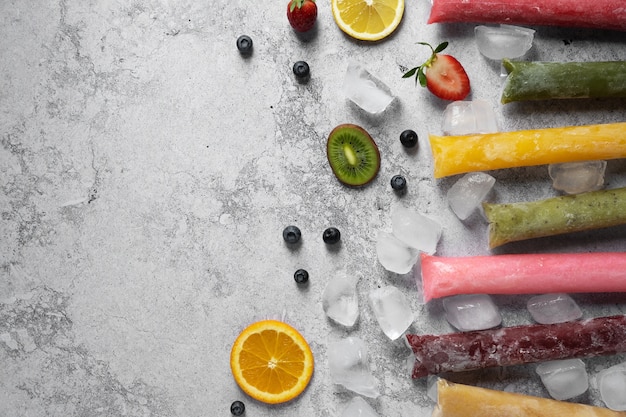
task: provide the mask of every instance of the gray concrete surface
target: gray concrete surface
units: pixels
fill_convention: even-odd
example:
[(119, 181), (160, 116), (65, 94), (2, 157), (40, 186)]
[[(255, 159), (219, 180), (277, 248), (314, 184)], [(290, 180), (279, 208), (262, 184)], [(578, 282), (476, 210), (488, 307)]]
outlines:
[[(390, 210), (401, 203), (440, 221), (445, 227), (438, 253), (449, 255), (488, 254), (484, 223), (477, 215), (464, 225), (453, 216), (443, 198), (454, 179), (435, 181), (426, 140), (428, 132), (439, 133), (444, 103), (402, 78), (401, 67), (419, 64), (427, 52), (416, 41), (451, 41), (450, 51), (467, 67), (475, 97), (492, 101), (502, 130), (624, 121), (624, 100), (573, 101), (500, 105), (500, 65), (481, 57), (473, 41), (473, 25), (426, 25), (427, 1), (407, 0), (404, 20), (394, 35), (379, 43), (358, 42), (345, 36), (334, 23), (328, 1), (318, 0), (319, 16), (314, 33), (298, 37), (288, 26), (283, 2), (159, 0), (26, 2), (17, 0), (0, 3), (0, 417), (46, 416), (227, 416), (232, 400), (244, 400), (248, 416), (338, 416), (352, 395), (331, 383), (325, 358), (328, 342), (353, 334), (366, 340), (382, 396), (369, 402), (381, 416), (429, 416), (432, 405), (425, 393), (425, 381), (412, 381), (404, 364), (409, 351), (402, 342), (390, 343), (380, 331), (366, 302), (369, 289), (392, 283), (408, 295), (417, 316), (412, 332), (451, 332), (442, 315), (441, 302), (420, 305), (412, 277), (389, 274), (376, 262), (375, 232), (390, 229)], [(238, 389), (229, 370), (231, 342), (246, 325), (262, 317), (282, 317), (297, 327), (310, 342), (317, 364), (311, 384), (298, 400), (279, 406), (268, 406), (251, 400)], [(349, 121), (367, 128), (380, 146), (383, 166), (376, 180), (364, 189), (346, 189), (334, 178), (326, 162), (325, 141), (332, 127)], [(528, 60), (626, 60), (626, 34), (599, 31), (539, 28)], [(360, 61), (393, 89), (398, 99), (382, 116), (367, 117), (343, 97), (340, 88), (350, 58)], [(361, 315), (354, 329), (344, 329), (326, 320), (320, 304), (323, 287), (339, 270), (359, 276)], [(509, 246), (499, 252), (625, 250), (624, 227)], [(551, 188), (546, 167), (496, 172), (495, 202), (537, 199), (556, 194)], [(531, 366), (458, 376), (469, 383), (547, 396)], [(624, 312), (623, 296), (576, 296), (586, 316)], [(496, 297), (507, 325), (531, 322), (523, 297)], [(301, 227), (304, 241), (297, 251), (286, 248), (280, 234), (288, 223)], [(626, 186), (624, 161), (610, 162), (607, 187)], [(341, 247), (329, 251), (320, 238), (327, 226), (336, 226), (343, 232)], [(408, 127), (420, 134), (420, 150), (407, 153), (397, 138)], [(290, 69), (295, 61), (305, 59), (313, 72), (307, 84), (297, 83)], [(254, 55), (244, 60), (237, 51), (234, 40), (243, 33), (254, 38)], [(410, 191), (401, 198), (392, 192), (388, 180), (397, 172), (407, 176)], [(299, 267), (308, 269), (312, 280), (306, 289), (297, 288), (291, 275)], [(587, 361), (591, 374), (625, 358), (613, 357)], [(595, 386), (577, 401), (602, 405)]]

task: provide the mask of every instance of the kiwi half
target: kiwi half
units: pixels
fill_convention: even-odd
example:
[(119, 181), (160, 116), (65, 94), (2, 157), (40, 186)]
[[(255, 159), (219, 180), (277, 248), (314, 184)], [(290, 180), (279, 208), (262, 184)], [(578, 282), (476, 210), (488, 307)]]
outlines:
[(380, 155), (379, 150), (376, 144), (369, 134), (362, 127), (352, 124), (341, 124), (334, 128), (329, 135), (327, 143), (327, 154), (328, 160), (333, 172), (339, 181), (347, 185), (354, 186), (359, 186), (367, 184), (375, 178), (380, 168)]

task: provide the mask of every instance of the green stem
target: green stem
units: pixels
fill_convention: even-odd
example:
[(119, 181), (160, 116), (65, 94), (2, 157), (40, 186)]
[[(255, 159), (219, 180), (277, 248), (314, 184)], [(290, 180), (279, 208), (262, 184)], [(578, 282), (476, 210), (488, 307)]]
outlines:
[(489, 244), (492, 248), (511, 242), (534, 238), (543, 237), (626, 224), (626, 187), (615, 189), (590, 192), (574, 195), (561, 196), (539, 201), (504, 204), (483, 203), (485, 214), (489, 222)]
[(581, 98), (626, 98), (626, 61), (590, 62), (515, 62), (504, 58), (503, 65), (509, 74), (500, 100), (504, 104), (516, 101)]

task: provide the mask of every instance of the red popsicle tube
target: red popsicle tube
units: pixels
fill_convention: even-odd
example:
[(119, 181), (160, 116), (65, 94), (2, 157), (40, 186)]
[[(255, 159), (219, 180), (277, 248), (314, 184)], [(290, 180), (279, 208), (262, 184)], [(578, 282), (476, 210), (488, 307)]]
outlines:
[(491, 367), (518, 365), (546, 361), (618, 354), (626, 352), (626, 316), (619, 315), (555, 324), (536, 324), (469, 332), (452, 333), (441, 335), (420, 335), (410, 334), (406, 336), (416, 358), (411, 377), (416, 378), (448, 372), (456, 372), (473, 370)]
[(424, 300), (462, 294), (524, 294), (571, 293), (626, 292), (626, 252), (603, 252), (599, 253), (534, 254), (517, 254), (463, 257), (444, 257), (421, 254), (421, 270)]
[(483, 23), (494, 23), (518, 25), (575, 27), (626, 31), (626, 8), (623, 0), (433, 0), (428, 23), (466, 22)]

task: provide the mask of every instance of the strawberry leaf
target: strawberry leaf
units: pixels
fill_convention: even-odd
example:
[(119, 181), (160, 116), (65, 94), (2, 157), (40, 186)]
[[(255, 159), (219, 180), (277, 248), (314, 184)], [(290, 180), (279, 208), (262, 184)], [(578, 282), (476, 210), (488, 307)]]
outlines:
[(441, 43), (435, 48), (434, 53), (438, 53), (444, 51), (442, 50), (446, 49), (449, 43), (446, 41)]
[(420, 67), (415, 67), (406, 72), (402, 77), (403, 78), (409, 78), (413, 76), (418, 71)]
[(292, 0), (290, 4), (289, 12), (293, 12), (296, 6), (296, 0)]
[(417, 74), (417, 79), (422, 87), (426, 87), (427, 83), (427, 81), (426, 76), (422, 67), (421, 66)]

